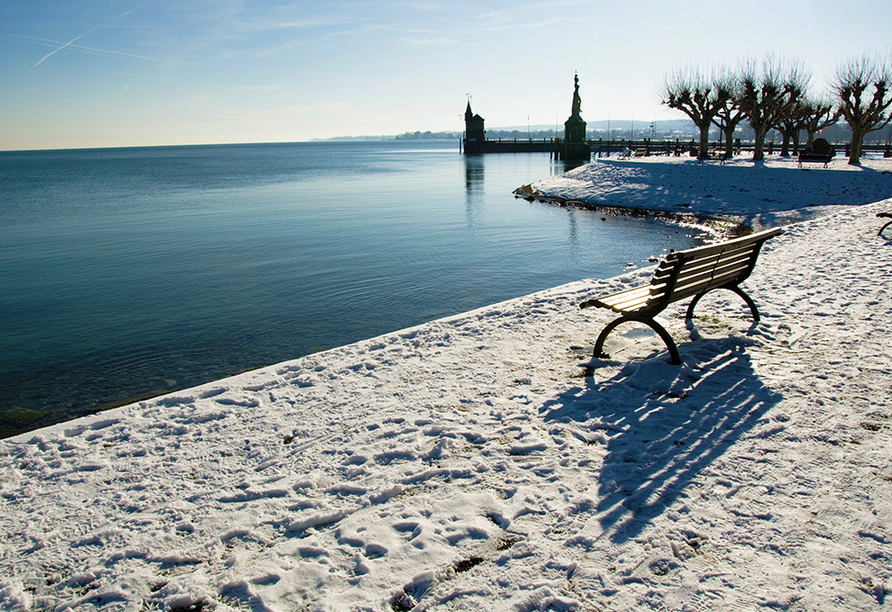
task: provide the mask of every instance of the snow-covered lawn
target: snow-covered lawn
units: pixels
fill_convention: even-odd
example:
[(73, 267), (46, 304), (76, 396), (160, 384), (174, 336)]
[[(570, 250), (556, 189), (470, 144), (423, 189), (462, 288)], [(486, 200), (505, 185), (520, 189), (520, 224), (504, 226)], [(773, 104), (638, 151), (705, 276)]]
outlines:
[(689, 157), (653, 157), (622, 160), (613, 156), (533, 184), (539, 193), (554, 197), (602, 205), (729, 218), (756, 228), (777, 226), (826, 213), (828, 206), (865, 204), (891, 197), (892, 159), (866, 159), (860, 167), (847, 165), (847, 158), (838, 155), (826, 170), (820, 163), (805, 163), (800, 169), (796, 158), (771, 158), (757, 165), (743, 157), (723, 163), (714, 160), (699, 164)]
[[(794, 162), (711, 164), (655, 158), (602, 162), (535, 185), (542, 195), (648, 207), (731, 214), (763, 224), (805, 216), (767, 244), (746, 287), (764, 316), (754, 327), (741, 300), (727, 291), (702, 300), (692, 327), (683, 323), (684, 303), (663, 314), (679, 345), (683, 366), (670, 366), (659, 338), (623, 326), (612, 335), (614, 360), (592, 360), (584, 354), (612, 313), (577, 308), (581, 300), (649, 280), (651, 267), (602, 281), (588, 279), (148, 401), (0, 441), (0, 608), (7, 610), (644, 610), (872, 610), (881, 608), (892, 585), (892, 296), (892, 238), (877, 237), (877, 212), (892, 208), (892, 163), (874, 159), (858, 170), (837, 159), (831, 169), (797, 169)], [(594, 365), (594, 376), (585, 377), (579, 363)]]

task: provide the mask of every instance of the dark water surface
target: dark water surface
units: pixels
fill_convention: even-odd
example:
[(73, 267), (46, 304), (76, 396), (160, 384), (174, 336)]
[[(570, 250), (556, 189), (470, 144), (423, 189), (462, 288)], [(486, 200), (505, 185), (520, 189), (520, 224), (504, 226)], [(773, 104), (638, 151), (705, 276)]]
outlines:
[(513, 188), (565, 170), (545, 154), (507, 154), (465, 158), (453, 142), (389, 142), (267, 144), (0, 153), (0, 435), (34, 428), (149, 395), (183, 388), (587, 277), (608, 277), (621, 273), (625, 262), (639, 262), (666, 249), (693, 246), (696, 240), (660, 221), (611, 217), (513, 198)]

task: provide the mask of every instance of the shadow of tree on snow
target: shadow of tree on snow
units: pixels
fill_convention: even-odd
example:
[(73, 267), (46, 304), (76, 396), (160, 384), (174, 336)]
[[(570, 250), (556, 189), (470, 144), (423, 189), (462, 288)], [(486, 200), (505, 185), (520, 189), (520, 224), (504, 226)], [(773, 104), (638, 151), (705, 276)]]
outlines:
[(545, 420), (574, 421), (594, 440), (605, 444), (607, 452), (599, 474), (599, 497), (596, 516), (613, 542), (621, 543), (640, 534), (647, 524), (680, 498), (700, 473), (755, 427), (769, 409), (781, 399), (780, 395), (766, 388), (755, 373), (743, 339), (733, 337), (718, 341), (700, 341), (686, 345), (682, 352), (683, 366), (671, 366), (660, 358), (628, 363), (610, 379), (599, 382), (587, 377), (585, 387), (574, 387), (543, 406), (541, 411)]
[[(781, 225), (788, 219), (813, 218), (810, 207), (838, 205), (841, 201), (850, 204), (867, 204), (886, 198), (888, 194), (887, 175), (866, 166), (849, 167), (845, 173), (817, 168), (797, 168), (797, 158), (772, 158), (774, 165), (751, 161), (726, 165), (711, 162), (700, 164), (694, 159), (661, 163), (658, 158), (642, 161), (600, 158), (594, 166), (588, 167), (586, 180), (596, 186), (597, 200), (591, 202), (599, 205), (684, 212), (711, 217), (716, 213), (739, 216), (742, 223), (751, 226), (757, 221), (766, 228)], [(561, 195), (573, 199), (577, 196), (551, 192), (546, 188), (542, 195)], [(832, 164), (845, 166), (845, 158), (839, 156)], [(739, 204), (742, 195), (747, 203), (742, 209)]]

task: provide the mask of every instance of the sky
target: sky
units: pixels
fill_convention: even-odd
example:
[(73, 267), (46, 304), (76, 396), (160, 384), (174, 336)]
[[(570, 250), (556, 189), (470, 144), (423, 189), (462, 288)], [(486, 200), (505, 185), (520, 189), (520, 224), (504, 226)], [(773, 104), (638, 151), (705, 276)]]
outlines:
[(660, 121), (684, 116), (660, 104), (660, 86), (667, 72), (689, 66), (707, 70), (771, 53), (806, 65), (816, 91), (825, 91), (838, 63), (863, 53), (889, 55), (892, 6), (887, 0), (859, 0), (856, 11), (840, 0), (723, 2), (650, 0), (611, 2), (568, 0), (515, 1), (415, 0), (367, 1), (206, 0), (4, 0), (0, 5), (0, 150), (298, 141), (344, 136), (398, 134), (415, 130), (461, 131), (466, 101), (485, 118), (487, 128), (562, 124), (570, 114), (574, 72), (579, 74), (583, 119)]

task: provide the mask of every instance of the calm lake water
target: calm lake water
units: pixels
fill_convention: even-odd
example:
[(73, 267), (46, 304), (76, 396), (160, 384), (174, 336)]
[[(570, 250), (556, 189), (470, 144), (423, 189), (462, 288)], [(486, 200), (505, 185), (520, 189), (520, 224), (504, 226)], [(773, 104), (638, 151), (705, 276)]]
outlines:
[(0, 435), (31, 429), (153, 394), (180, 389), (586, 277), (607, 277), (621, 273), (626, 262), (639, 262), (666, 249), (694, 246), (695, 239), (660, 221), (611, 217), (513, 198), (512, 189), (565, 170), (545, 154), (507, 154), (464, 158), (455, 142), (408, 142), (390, 141), (170, 147), (0, 153)]

